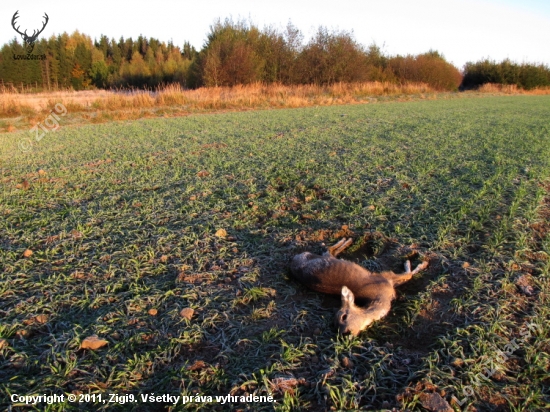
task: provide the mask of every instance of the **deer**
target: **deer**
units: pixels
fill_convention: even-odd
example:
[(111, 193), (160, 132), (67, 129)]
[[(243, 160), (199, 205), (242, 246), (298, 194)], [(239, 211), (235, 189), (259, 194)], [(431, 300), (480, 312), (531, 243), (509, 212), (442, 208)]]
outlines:
[[(291, 272), (296, 279), (309, 288), (318, 292), (335, 295), (340, 294), (342, 305), (335, 317), (335, 324), (341, 335), (349, 333), (356, 336), (376, 321), (387, 315), (391, 308), (391, 302), (395, 299), (396, 295), (394, 288), (410, 280), (414, 275), (428, 267), (428, 261), (424, 261), (411, 271), (411, 264), (408, 259), (405, 263), (405, 273), (397, 274), (391, 271), (372, 272), (357, 264), (347, 260), (337, 259), (338, 255), (351, 245), (353, 238), (343, 238), (320, 255), (304, 252), (293, 257), (290, 267)], [(368, 299), (371, 303), (366, 307), (360, 307), (355, 304), (355, 298)]]
[(32, 35), (28, 35), (26, 29), (23, 33), (19, 29), (20, 26), (16, 27), (16, 22), (19, 17), (17, 10), (13, 16), (11, 21), (13, 29), (19, 34), (20, 34), (23, 40), (28, 47), (29, 53), (31, 52), (38, 37), (42, 32), (45, 28), (49, 20), (49, 16), (45, 12), (43, 17), (45, 20), (41, 29), (38, 30), (34, 29)]

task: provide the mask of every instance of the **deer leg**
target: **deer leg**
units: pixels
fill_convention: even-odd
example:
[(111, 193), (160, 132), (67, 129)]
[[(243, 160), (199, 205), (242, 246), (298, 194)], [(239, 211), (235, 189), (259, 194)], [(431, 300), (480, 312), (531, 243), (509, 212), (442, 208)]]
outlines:
[(343, 239), (342, 239), (332, 246), (328, 247), (327, 246), (327, 251), (323, 254), (326, 255), (334, 256), (334, 251), (339, 247), (345, 242), (345, 238)]
[(352, 237), (346, 240), (346, 238), (343, 238), (333, 246), (328, 248), (328, 252), (331, 256), (335, 257), (346, 249), (353, 241)]
[[(414, 275), (419, 272), (425, 269), (428, 265), (428, 261), (424, 261), (415, 268), (412, 272), (411, 271), (412, 275)], [(408, 260), (407, 263), (409, 263), (409, 272), (410, 270), (410, 263)]]
[(417, 266), (412, 272), (411, 269), (411, 264), (409, 260), (408, 259), (405, 263), (405, 273), (402, 274), (406, 275), (404, 274), (410, 274), (411, 276), (416, 274), (424, 269), (428, 266), (428, 261), (425, 261)]
[(396, 274), (390, 271), (390, 278), (392, 282), (393, 286), (398, 286), (408, 281), (416, 274), (428, 266), (428, 261), (426, 261), (417, 266), (412, 272), (411, 269), (411, 264), (408, 259), (405, 263), (405, 272), (401, 274)]

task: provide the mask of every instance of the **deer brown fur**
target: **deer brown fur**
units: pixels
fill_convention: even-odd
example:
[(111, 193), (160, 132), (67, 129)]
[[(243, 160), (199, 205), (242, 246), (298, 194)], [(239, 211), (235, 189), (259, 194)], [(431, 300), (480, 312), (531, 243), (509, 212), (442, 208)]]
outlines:
[[(410, 280), (412, 276), (428, 266), (427, 260), (419, 265), (412, 271), (410, 261), (406, 260), (404, 273), (398, 274), (391, 271), (372, 272), (352, 262), (335, 258), (352, 243), (352, 239), (344, 238), (330, 248), (322, 255), (305, 252), (295, 256), (292, 260), (290, 268), (293, 275), (303, 284), (316, 291), (331, 294), (341, 294), (342, 306), (336, 315), (335, 322), (341, 334), (350, 333), (356, 336), (373, 322), (387, 315), (391, 307), (391, 302), (396, 296), (394, 288)], [(355, 298), (362, 298), (370, 300), (370, 304), (364, 308), (355, 305)]]

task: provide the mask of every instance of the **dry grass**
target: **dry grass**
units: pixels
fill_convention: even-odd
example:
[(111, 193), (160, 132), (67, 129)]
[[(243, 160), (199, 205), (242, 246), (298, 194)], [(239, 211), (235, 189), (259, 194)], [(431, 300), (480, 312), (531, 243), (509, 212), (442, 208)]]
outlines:
[(241, 110), (272, 107), (280, 108), (357, 103), (364, 102), (369, 96), (390, 96), (435, 93), (430, 87), (424, 84), (411, 84), (399, 85), (388, 83), (372, 82), (368, 83), (344, 84), (342, 83), (324, 87), (311, 85), (295, 86), (253, 84), (244, 86), (203, 88), (188, 91), (177, 85), (169, 85), (155, 91), (139, 91), (121, 92), (100, 90), (92, 91), (63, 91), (29, 94), (7, 89), (0, 90), (0, 116), (6, 118), (0, 128), (8, 131), (15, 130), (14, 123), (18, 126), (32, 123), (51, 110), (56, 103), (61, 103), (66, 106), (70, 115), (80, 114), (80, 119), (91, 120), (95, 122), (130, 119), (155, 116), (168, 114), (175, 115), (197, 112), (227, 110)]
[(245, 86), (203, 88), (187, 91), (182, 89), (177, 85), (168, 86), (159, 92), (156, 98), (156, 103), (160, 105), (169, 105), (178, 104), (191, 105), (197, 108), (250, 108), (267, 106), (272, 107), (300, 107), (314, 105), (328, 105), (358, 102), (369, 96), (375, 96), (405, 94), (416, 94), (436, 92), (425, 84), (414, 84), (398, 85), (390, 83), (371, 82), (367, 83), (339, 83), (328, 86), (305, 85), (289, 86), (278, 84), (264, 85), (259, 83)]
[(91, 106), (93, 102), (106, 98), (113, 93), (105, 90), (81, 91), (62, 91), (35, 93), (19, 93), (14, 90), (0, 90), (0, 115), (5, 116), (16, 115), (20, 115), (27, 112), (41, 112), (45, 110), (51, 110), (51, 102), (61, 102), (65, 104), (75, 105), (84, 109)]
[[(68, 116), (64, 118), (64, 124), (100, 123), (116, 120), (129, 120), (147, 117), (168, 117), (215, 111), (305, 107), (363, 103), (388, 97), (398, 99), (413, 97), (418, 98), (435, 98), (440, 94), (424, 83), (395, 84), (387, 82), (368, 82), (366, 83), (339, 83), (327, 86), (307, 85), (289, 86), (278, 84), (265, 85), (260, 83), (230, 87), (216, 87), (187, 90), (178, 85), (169, 85), (154, 91), (113, 91), (99, 90), (78, 92), (69, 90), (39, 93), (21, 93), (14, 89), (0, 89), (0, 132), (10, 132), (31, 127), (42, 121), (57, 103), (63, 103), (67, 109)], [(525, 91), (513, 86), (488, 84), (477, 90), (482, 94), (550, 94), (550, 88)]]
[(478, 90), (479, 92), (484, 93), (510, 94), (517, 95), (515, 94), (538, 95), (546, 95), (550, 94), (550, 87), (541, 87), (530, 90), (526, 90), (519, 88), (516, 84), (511, 85), (507, 85), (491, 83), (488, 83), (481, 86)]

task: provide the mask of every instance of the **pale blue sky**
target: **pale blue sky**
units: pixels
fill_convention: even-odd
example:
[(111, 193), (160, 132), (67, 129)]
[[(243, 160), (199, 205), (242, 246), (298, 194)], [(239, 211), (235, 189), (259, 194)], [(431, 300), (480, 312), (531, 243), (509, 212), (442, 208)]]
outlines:
[(112, 0), (72, 1), (0, 0), (0, 44), (6, 43), (17, 35), (11, 27), (11, 16), (19, 9), (21, 29), (28, 28), (30, 33), (41, 25), (41, 17), (46, 11), (51, 19), (41, 36), (45, 36), (78, 30), (96, 39), (101, 33), (117, 39), (121, 36), (135, 38), (140, 34), (181, 45), (188, 39), (198, 50), (202, 46), (210, 25), (218, 18), (248, 18), (261, 27), (268, 24), (283, 29), (289, 20), (302, 31), (307, 40), (320, 24), (330, 28), (354, 32), (356, 40), (365, 45), (375, 42), (388, 54), (415, 54), (434, 49), (444, 54), (446, 58), (460, 68), (467, 61), (475, 61), (487, 57), (498, 60), (509, 58), (513, 60), (550, 64), (550, 0), (361, 0), (317, 1), (285, 0), (266, 2), (255, 0), (222, 0), (182, 1), (170, 0), (119, 2)]

